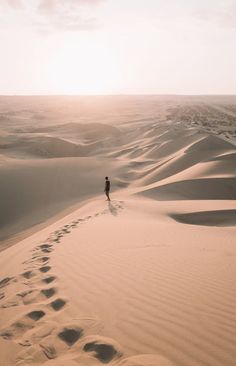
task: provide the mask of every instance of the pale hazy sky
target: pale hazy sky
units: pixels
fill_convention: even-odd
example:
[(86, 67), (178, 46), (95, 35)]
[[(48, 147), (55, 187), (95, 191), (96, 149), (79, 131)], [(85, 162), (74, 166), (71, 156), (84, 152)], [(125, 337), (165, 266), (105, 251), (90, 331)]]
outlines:
[(236, 0), (57, 0), (0, 0), (0, 94), (147, 94), (236, 94)]

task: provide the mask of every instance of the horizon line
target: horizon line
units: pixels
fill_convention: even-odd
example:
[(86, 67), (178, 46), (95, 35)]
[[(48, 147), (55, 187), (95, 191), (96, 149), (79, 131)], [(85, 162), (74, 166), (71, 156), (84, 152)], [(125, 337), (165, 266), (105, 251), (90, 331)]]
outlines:
[(208, 93), (192, 94), (172, 93), (167, 93), (163, 94), (157, 93), (119, 93), (115, 94), (0, 94), (0, 97), (103, 97), (107, 97), (112, 96), (110, 97), (123, 96), (191, 96), (236, 96), (236, 93), (234, 94), (223, 93), (223, 94), (218, 93), (214, 94)]

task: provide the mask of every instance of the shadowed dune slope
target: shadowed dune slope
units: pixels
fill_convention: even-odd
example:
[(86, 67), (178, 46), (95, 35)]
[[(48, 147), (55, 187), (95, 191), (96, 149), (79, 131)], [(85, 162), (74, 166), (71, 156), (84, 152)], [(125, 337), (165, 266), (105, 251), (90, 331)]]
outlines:
[(214, 151), (221, 152), (229, 150), (233, 150), (235, 149), (234, 145), (229, 142), (222, 139), (216, 136), (210, 135), (208, 135), (208, 136), (202, 139), (198, 142), (192, 145), (186, 150), (185, 151), (186, 153), (202, 151), (211, 151), (214, 155)]
[(236, 178), (208, 178), (206, 179), (198, 179), (181, 181), (160, 186), (142, 191), (141, 194), (147, 197), (154, 199), (163, 201), (180, 200), (236, 200)]
[(234, 210), (221, 210), (211, 211), (195, 212), (184, 214), (170, 214), (170, 217), (181, 223), (192, 224), (192, 225), (215, 226), (235, 226), (236, 224), (236, 210), (232, 209)]
[[(210, 159), (208, 160), (211, 161), (227, 161), (225, 162), (230, 161), (235, 162), (236, 160), (236, 154), (234, 151), (233, 153), (223, 154)], [(234, 149), (235, 151), (235, 148)]]
[[(176, 150), (176, 153), (168, 159), (163, 161), (162, 158), (162, 165), (158, 164), (157, 169), (152, 169), (151, 174), (147, 173), (144, 178), (142, 182), (143, 185), (148, 185), (159, 181), (165, 179), (192, 167), (200, 163), (203, 163), (207, 161), (212, 161), (217, 159), (218, 163), (218, 166), (211, 166), (212, 172), (221, 175), (228, 171), (232, 173), (236, 171), (232, 168), (234, 168), (235, 162), (235, 155), (229, 152), (236, 150), (235, 149), (234, 145), (215, 136), (206, 136), (199, 141), (199, 139), (189, 144), (187, 138), (186, 141), (186, 145), (188, 142), (188, 147), (186, 149)], [(220, 165), (221, 157), (222, 154), (226, 154), (230, 156), (225, 164)], [(199, 173), (197, 169), (194, 174), (198, 177)], [(174, 144), (176, 140), (172, 140), (172, 144)], [(227, 164), (227, 167), (224, 166)]]
[[(18, 161), (12, 160), (5, 162), (0, 169), (1, 174), (0, 187), (1, 215), (0, 213), (0, 240), (28, 228), (33, 225), (40, 223), (70, 206), (99, 194), (103, 192), (104, 179), (108, 170), (112, 176), (119, 177), (119, 164), (100, 159), (99, 160), (87, 158), (63, 158), (61, 159), (54, 159)], [(113, 183), (113, 190), (123, 184), (119, 179), (114, 178)]]

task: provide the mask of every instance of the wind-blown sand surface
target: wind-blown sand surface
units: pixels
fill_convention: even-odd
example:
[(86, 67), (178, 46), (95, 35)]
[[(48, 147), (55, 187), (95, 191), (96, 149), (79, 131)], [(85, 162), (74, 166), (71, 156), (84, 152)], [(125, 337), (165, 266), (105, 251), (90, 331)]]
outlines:
[[(224, 97), (152, 97), (50, 98), (29, 98), (0, 98), (1, 111), (0, 154), (0, 188), (1, 210), (0, 221), (2, 248), (7, 248), (0, 254), (0, 338), (1, 366), (47, 365), (58, 366), (92, 366), (104, 364), (122, 366), (234, 366), (236, 358), (236, 152), (236, 97)], [(102, 194), (105, 174), (111, 178), (112, 185), (111, 202), (107, 202)]]

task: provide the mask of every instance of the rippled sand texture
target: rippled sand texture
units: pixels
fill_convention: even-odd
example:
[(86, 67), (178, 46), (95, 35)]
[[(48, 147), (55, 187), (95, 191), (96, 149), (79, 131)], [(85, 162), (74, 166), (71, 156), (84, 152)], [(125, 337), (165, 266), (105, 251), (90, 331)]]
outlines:
[[(53, 97), (15, 98), (0, 98), (1, 129), (0, 134), (0, 189), (1, 209), (0, 220), (2, 247), (0, 262), (0, 340), (1, 361), (4, 366), (46, 365), (59, 366), (96, 366), (106, 364), (114, 366), (234, 366), (236, 358), (236, 243), (236, 97)], [(104, 201), (103, 188), (105, 174), (110, 176), (112, 184), (111, 202)]]

